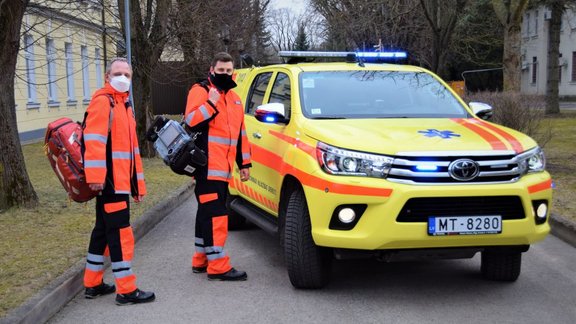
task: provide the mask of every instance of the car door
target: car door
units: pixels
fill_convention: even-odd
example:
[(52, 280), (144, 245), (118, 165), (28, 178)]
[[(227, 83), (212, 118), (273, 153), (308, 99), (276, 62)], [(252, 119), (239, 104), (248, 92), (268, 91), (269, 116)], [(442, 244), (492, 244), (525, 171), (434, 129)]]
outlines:
[[(281, 139), (289, 122), (292, 104), (291, 91), (292, 86), (288, 71), (275, 71), (271, 76), (267, 91), (261, 104), (274, 103), (280, 103), (284, 105), (287, 123), (265, 123), (259, 121), (254, 118), (254, 113), (257, 107), (258, 93), (255, 91), (249, 95), (247, 100), (251, 106), (246, 115), (247, 125), (250, 123), (247, 133), (252, 145), (253, 164), (254, 168), (251, 172), (251, 179), (250, 184), (256, 195), (254, 199), (258, 206), (270, 213), (276, 215), (278, 210), (282, 180), (282, 175), (280, 169), (285, 151), (290, 144)], [(256, 85), (253, 89), (257, 89)]]
[(273, 71), (268, 71), (264, 70), (254, 76), (250, 84), (247, 96), (245, 100), (245, 116), (244, 121), (248, 138), (252, 147), (252, 167), (250, 170), (250, 180), (245, 182), (240, 182), (235, 173), (234, 184), (236, 188), (241, 194), (243, 198), (263, 209), (269, 210), (270, 209), (263, 196), (264, 191), (261, 184), (262, 180), (261, 174), (264, 167), (262, 163), (264, 158), (259, 148), (260, 142), (256, 135), (262, 132), (261, 128), (261, 123), (255, 119), (254, 114), (256, 108), (264, 103), (268, 94), (267, 90), (271, 85), (271, 80), (273, 75)]

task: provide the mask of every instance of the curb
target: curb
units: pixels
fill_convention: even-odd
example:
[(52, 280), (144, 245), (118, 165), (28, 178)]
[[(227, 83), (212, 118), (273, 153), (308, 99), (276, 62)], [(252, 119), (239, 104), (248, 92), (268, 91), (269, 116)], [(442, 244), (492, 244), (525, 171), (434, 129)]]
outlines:
[(552, 214), (549, 220), (551, 227), (551, 233), (555, 236), (576, 248), (576, 222), (573, 221), (554, 214)]
[[(9, 323), (43, 323), (47, 321), (59, 311), (83, 289), (83, 276), (85, 264), (85, 260), (80, 260), (63, 274), (58, 277), (41, 290), (41, 291), (26, 301), (23, 305), (8, 313), (4, 318), (0, 319), (0, 324)], [(189, 198), (193, 195), (193, 191), (194, 181), (190, 182), (182, 186), (162, 201), (148, 210), (132, 224), (134, 233), (134, 237), (136, 242), (146, 234), (168, 215), (185, 200)]]

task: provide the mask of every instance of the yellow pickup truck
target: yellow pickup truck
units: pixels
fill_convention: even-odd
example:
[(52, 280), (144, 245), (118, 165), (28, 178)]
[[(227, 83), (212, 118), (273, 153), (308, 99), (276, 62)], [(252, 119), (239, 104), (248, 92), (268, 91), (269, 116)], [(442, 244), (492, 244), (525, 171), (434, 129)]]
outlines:
[[(405, 57), (403, 52), (380, 53), (280, 52), (289, 63), (236, 70), (237, 91), (245, 105), (245, 124), (252, 147), (252, 167), (250, 181), (241, 182), (237, 171), (231, 183), (228, 203), (231, 228), (237, 227), (247, 219), (267, 231), (278, 234), (283, 247), (290, 280), (296, 288), (321, 288), (329, 282), (332, 260), (371, 256), (384, 261), (430, 258), (470, 258), (481, 251), (481, 274), (485, 279), (514, 282), (520, 274), (522, 253), (533, 243), (544, 239), (550, 230), (548, 221), (552, 192), (552, 179), (545, 169), (545, 157), (537, 143), (522, 133), (487, 121), (492, 113), (492, 107), (481, 103), (466, 103), (439, 77), (420, 67), (388, 63), (369, 63), (374, 58), (380, 61)], [(310, 62), (311, 58), (329, 57), (342, 62)]]

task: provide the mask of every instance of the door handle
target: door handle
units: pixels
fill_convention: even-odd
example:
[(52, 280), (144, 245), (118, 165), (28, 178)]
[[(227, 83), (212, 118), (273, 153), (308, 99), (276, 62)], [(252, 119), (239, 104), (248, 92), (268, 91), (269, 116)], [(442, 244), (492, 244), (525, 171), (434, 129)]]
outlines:
[(252, 134), (254, 138), (259, 139), (263, 138), (262, 137), (262, 134), (258, 132), (255, 132)]

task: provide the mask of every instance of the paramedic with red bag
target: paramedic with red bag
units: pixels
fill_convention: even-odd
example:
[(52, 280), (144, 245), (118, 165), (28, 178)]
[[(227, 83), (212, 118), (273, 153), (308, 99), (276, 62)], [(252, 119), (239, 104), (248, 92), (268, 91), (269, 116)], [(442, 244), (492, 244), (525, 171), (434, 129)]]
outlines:
[[(84, 142), (85, 146), (84, 161), (86, 180), (92, 190), (101, 192), (96, 198), (96, 221), (90, 240), (84, 277), (85, 297), (91, 298), (116, 292), (116, 304), (121, 305), (150, 302), (156, 298), (153, 292), (146, 292), (138, 289), (131, 265), (134, 249), (134, 238), (130, 220), (129, 197), (132, 196), (136, 202), (141, 201), (146, 192), (141, 158), (139, 152), (134, 111), (129, 102), (129, 93), (132, 70), (126, 59), (118, 58), (112, 60), (106, 71), (106, 85), (95, 92), (87, 109), (86, 123), (84, 131)], [(116, 286), (103, 283), (104, 265), (104, 257), (109, 254), (112, 270), (115, 278)], [(110, 97), (113, 98), (113, 108), (111, 104)]]

